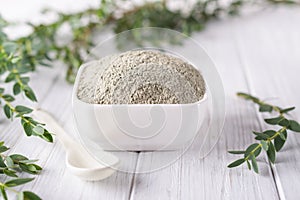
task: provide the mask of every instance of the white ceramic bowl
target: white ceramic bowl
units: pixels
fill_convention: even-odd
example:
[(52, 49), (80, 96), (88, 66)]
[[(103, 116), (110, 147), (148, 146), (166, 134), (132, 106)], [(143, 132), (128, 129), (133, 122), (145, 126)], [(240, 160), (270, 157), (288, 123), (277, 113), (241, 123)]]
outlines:
[(76, 127), (79, 135), (83, 143), (96, 146), (105, 150), (136, 151), (174, 150), (179, 149), (192, 140), (196, 136), (205, 116), (207, 116), (208, 108), (208, 94), (204, 95), (203, 99), (195, 103), (185, 104), (122, 104), (118, 105), (90, 104), (82, 101), (78, 98), (77, 94), (80, 77), (83, 70), (90, 66), (91, 62), (81, 66), (77, 75), (73, 91), (72, 104)]

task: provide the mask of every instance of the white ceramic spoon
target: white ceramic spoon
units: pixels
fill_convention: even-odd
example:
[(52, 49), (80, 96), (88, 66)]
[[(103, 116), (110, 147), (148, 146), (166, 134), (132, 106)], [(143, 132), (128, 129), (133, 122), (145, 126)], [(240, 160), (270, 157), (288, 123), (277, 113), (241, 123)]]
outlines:
[(66, 151), (66, 164), (71, 173), (84, 180), (93, 181), (101, 180), (107, 178), (115, 172), (115, 169), (119, 162), (118, 158), (111, 154), (100, 150), (97, 152), (92, 152), (98, 155), (97, 157), (103, 164), (93, 158), (82, 145), (74, 141), (64, 130), (56, 121), (52, 116), (45, 111), (37, 109), (32, 112), (32, 116), (38, 121), (46, 124), (46, 127), (49, 131), (54, 133), (58, 139), (63, 145)]

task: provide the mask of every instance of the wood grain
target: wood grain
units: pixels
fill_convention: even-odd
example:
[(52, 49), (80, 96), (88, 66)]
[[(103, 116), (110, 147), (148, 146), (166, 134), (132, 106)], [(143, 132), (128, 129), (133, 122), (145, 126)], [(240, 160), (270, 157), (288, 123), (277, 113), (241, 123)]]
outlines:
[[(255, 94), (264, 98), (269, 102), (283, 107), (296, 106), (297, 110), (293, 111), (290, 117), (300, 121), (300, 101), (299, 82), (300, 62), (300, 31), (299, 26), (295, 26), (298, 22), (300, 18), (300, 8), (292, 10), (281, 8), (276, 8), (276, 14), (271, 17), (269, 13), (261, 13), (255, 18), (251, 17), (245, 18), (243, 24), (237, 23), (239, 26), (236, 30), (236, 43), (240, 53), (240, 57), (243, 61), (251, 93)], [(286, 146), (281, 152), (277, 154), (277, 163), (272, 169), (276, 183), (281, 199), (300, 199), (300, 194), (296, 192), (300, 184), (300, 153), (298, 149), (300, 145), (300, 137), (299, 133), (290, 132)], [(258, 114), (261, 123), (264, 117), (271, 116), (268, 114), (264, 115)], [(255, 41), (244, 39), (253, 37), (253, 35), (258, 35)], [(262, 130), (268, 127), (262, 123)], [(249, 27), (254, 26), (258, 28), (254, 30)], [(280, 29), (278, 26), (280, 23)]]
[[(293, 118), (300, 120), (300, 94), (299, 90), (300, 58), (300, 9), (296, 7), (275, 7), (270, 9), (249, 13), (245, 16), (212, 22), (204, 32), (194, 34), (193, 37), (204, 46), (216, 64), (224, 84), (226, 96), (226, 116), (225, 125), (221, 138), (212, 152), (205, 159), (199, 159), (199, 152), (191, 150), (186, 153), (175, 162), (163, 168), (150, 173), (138, 173), (134, 174), (119, 172), (101, 182), (84, 182), (71, 175), (65, 168), (65, 153), (59, 143), (49, 144), (37, 138), (27, 138), (23, 133), (18, 121), (10, 122), (2, 117), (0, 121), (1, 139), (7, 141), (7, 145), (12, 147), (10, 152), (21, 153), (33, 158), (40, 158), (39, 162), (44, 168), (42, 174), (38, 176), (35, 181), (22, 188), (35, 191), (44, 199), (130, 199), (134, 200), (145, 199), (229, 199), (267, 199), (273, 200), (280, 199), (295, 200), (300, 199), (300, 195), (297, 190), (300, 185), (300, 154), (298, 150), (300, 143), (300, 135), (295, 133), (290, 134), (285, 148), (278, 154), (276, 166), (271, 166), (263, 155), (259, 161), (260, 175), (255, 174), (244, 167), (233, 169), (227, 169), (227, 164), (238, 157), (225, 153), (230, 149), (241, 149), (254, 141), (251, 130), (262, 130), (267, 128), (262, 121), (265, 115), (261, 115), (251, 103), (238, 99), (235, 94), (238, 91), (250, 92), (266, 99), (273, 103), (285, 106), (295, 105), (298, 109), (291, 114)], [(39, 105), (31, 104), (48, 110), (62, 124), (66, 131), (75, 137), (71, 109), (71, 98), (72, 86), (67, 84), (64, 80), (64, 73), (65, 69), (61, 66), (57, 66), (53, 69), (41, 68), (37, 74), (33, 74), (31, 84), (36, 92), (39, 99)], [(128, 167), (141, 171), (156, 163), (165, 162), (166, 154), (157, 152), (149, 156), (149, 152), (140, 153), (135, 157), (128, 158)], [(0, 10), (7, 15), (16, 8), (10, 4), (5, 4), (0, 0), (1, 4)], [(27, 4), (30, 9), (43, 7), (41, 1), (29, 5), (26, 1), (19, 9), (20, 13)], [(60, 5), (60, 1), (52, 0), (53, 4)], [(12, 12), (11, 19), (17, 19), (16, 15)], [(25, 9), (22, 16), (29, 15)], [(17, 102), (29, 102), (24, 99)]]

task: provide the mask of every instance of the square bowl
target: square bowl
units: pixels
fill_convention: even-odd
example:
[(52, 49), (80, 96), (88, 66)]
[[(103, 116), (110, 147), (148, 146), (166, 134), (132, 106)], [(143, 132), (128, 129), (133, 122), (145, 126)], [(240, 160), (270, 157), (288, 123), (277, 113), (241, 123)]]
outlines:
[(74, 85), (72, 99), (72, 106), (76, 128), (79, 136), (84, 145), (93, 145), (98, 148), (106, 150), (123, 151), (146, 151), (169, 150), (178, 150), (195, 138), (201, 126), (208, 111), (208, 96), (207, 94), (198, 102), (186, 104), (100, 104), (92, 104), (84, 102), (78, 98), (78, 89), (81, 73), (97, 61), (92, 61), (82, 65), (79, 70)]

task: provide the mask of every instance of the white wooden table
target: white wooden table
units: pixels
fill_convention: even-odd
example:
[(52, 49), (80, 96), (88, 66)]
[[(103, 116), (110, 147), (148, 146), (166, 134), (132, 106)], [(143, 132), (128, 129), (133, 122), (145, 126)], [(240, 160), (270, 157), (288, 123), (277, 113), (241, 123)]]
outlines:
[[(205, 31), (193, 35), (206, 49), (216, 64), (224, 84), (226, 96), (226, 108), (227, 112), (223, 133), (217, 145), (208, 157), (202, 160), (198, 159), (188, 159), (186, 154), (171, 166), (152, 173), (142, 174), (132, 174), (117, 172), (111, 177), (101, 182), (84, 182), (73, 176), (66, 169), (65, 162), (65, 153), (59, 143), (49, 144), (36, 138), (27, 138), (23, 133), (18, 121), (10, 122), (1, 118), (1, 140), (7, 141), (7, 145), (12, 147), (10, 151), (27, 155), (33, 158), (40, 158), (39, 162), (44, 168), (42, 174), (38, 176), (35, 181), (25, 186), (25, 188), (36, 192), (44, 199), (156, 199), (261, 199), (266, 200), (281, 199), (296, 200), (300, 199), (300, 134), (290, 134), (285, 148), (278, 154), (276, 166), (271, 166), (264, 155), (260, 158), (259, 163), (261, 174), (257, 175), (244, 167), (229, 170), (226, 165), (237, 157), (225, 153), (229, 149), (242, 149), (253, 141), (252, 130), (262, 130), (266, 127), (262, 121), (262, 116), (251, 103), (238, 99), (234, 93), (240, 91), (249, 92), (263, 98), (273, 97), (272, 103), (287, 106), (295, 105), (297, 108), (291, 116), (300, 121), (300, 8), (292, 7), (271, 8), (239, 17), (210, 23)], [(39, 68), (38, 73), (33, 74), (31, 84), (37, 94), (39, 101), (38, 105), (52, 113), (70, 134), (74, 133), (74, 126), (71, 114), (71, 99), (72, 85), (67, 84), (64, 79), (65, 68), (58, 66), (51, 69), (47, 68)], [(38, 9), (46, 5), (51, 5), (62, 10), (71, 9), (76, 10), (87, 4), (82, 0), (75, 5), (70, 4), (71, 0), (65, 1), (42, 1), (0, 0), (0, 13), (11, 19), (28, 19), (38, 15)], [(143, 152), (131, 163), (140, 169), (151, 161), (143, 159)], [(94, 6), (97, 1), (90, 1)]]

